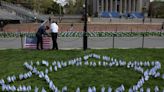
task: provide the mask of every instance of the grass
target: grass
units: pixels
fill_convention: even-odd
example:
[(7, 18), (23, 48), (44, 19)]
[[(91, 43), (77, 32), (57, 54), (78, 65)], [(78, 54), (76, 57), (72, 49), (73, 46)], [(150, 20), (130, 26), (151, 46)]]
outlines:
[[(25, 61), (29, 61), (31, 60), (35, 62), (37, 61), (46, 60), (50, 62), (52, 62), (55, 60), (64, 60), (64, 61), (83, 56), (85, 54), (94, 53), (102, 55), (111, 56), (118, 59), (122, 59), (128, 61), (151, 61), (158, 60), (160, 61), (162, 65), (162, 70), (161, 68), (160, 73), (164, 74), (164, 49), (116, 49), (94, 50), (89, 50), (85, 52), (81, 50), (67, 50), (51, 51), (47, 51), (25, 50), (19, 50), (21, 49), (15, 50), (10, 49), (8, 50), (0, 50), (0, 80), (1, 78), (5, 79), (7, 76), (16, 75), (28, 72), (24, 67), (23, 64)], [(54, 81), (55, 85), (61, 89), (64, 85), (68, 86), (69, 92), (73, 92), (77, 87), (81, 87), (81, 92), (86, 92), (89, 85), (90, 86), (96, 86), (97, 90), (99, 91), (102, 86), (106, 87), (110, 86), (115, 89), (116, 88), (122, 84), (124, 84), (125, 88), (128, 89), (138, 81), (142, 75), (138, 73), (131, 69), (127, 69), (123, 67), (119, 68), (115, 67), (111, 68), (97, 67), (96, 68), (84, 66), (80, 67), (80, 68), (72, 66), (73, 67), (70, 66), (66, 68), (58, 71), (59, 72), (53, 72), (49, 74), (50, 78)], [(26, 85), (30, 85), (34, 88), (36, 86), (40, 88), (44, 87), (48, 90), (48, 86), (44, 80), (40, 79), (36, 76), (34, 76), (26, 80), (21, 81), (17, 81), (11, 84), (17, 85), (26, 84)], [(144, 88), (145, 90), (148, 86), (149, 87), (153, 90), (156, 85), (161, 89), (164, 89), (164, 82), (161, 78), (153, 79), (155, 78), (150, 78), (150, 80), (144, 84)]]

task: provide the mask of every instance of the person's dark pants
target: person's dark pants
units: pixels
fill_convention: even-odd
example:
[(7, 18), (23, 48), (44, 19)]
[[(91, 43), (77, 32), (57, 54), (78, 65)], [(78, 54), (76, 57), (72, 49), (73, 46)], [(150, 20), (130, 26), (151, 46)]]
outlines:
[(58, 34), (56, 33), (51, 33), (52, 37), (53, 46), (52, 49), (54, 49), (58, 50), (57, 37)]
[(40, 49), (43, 49), (43, 40), (42, 36), (37, 36), (37, 48), (35, 48), (39, 50), (39, 43), (41, 47)]

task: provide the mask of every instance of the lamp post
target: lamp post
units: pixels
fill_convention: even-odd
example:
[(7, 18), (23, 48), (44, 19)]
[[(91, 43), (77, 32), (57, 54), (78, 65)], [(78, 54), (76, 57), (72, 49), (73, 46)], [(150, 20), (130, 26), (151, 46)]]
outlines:
[(145, 16), (146, 10), (146, 6), (144, 6), (143, 9), (143, 18), (142, 21), (144, 25), (145, 22)]
[(83, 5), (84, 11), (84, 25), (83, 38), (83, 49), (84, 51), (87, 50), (87, 42), (88, 44), (87, 35), (87, 17), (88, 9), (87, 5), (88, 7), (87, 1), (89, 0), (85, 0), (85, 4)]

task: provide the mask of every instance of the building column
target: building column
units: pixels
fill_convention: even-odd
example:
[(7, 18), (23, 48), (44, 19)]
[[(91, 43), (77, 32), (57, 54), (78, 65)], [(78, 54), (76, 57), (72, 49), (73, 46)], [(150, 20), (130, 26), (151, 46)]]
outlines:
[(117, 12), (117, 0), (115, 0), (115, 12)]
[(135, 9), (136, 13), (138, 9), (138, 0), (136, 0), (135, 5), (136, 3), (136, 11)]
[(104, 0), (101, 0), (101, 12), (105, 11), (104, 10)]
[(137, 10), (136, 8), (137, 12), (142, 12), (142, 0), (137, 0)]
[(99, 15), (99, 7), (100, 9), (99, 4), (99, 0), (97, 0), (97, 4), (96, 2), (97, 6), (97, 12)]
[(140, 0), (139, 1), (139, 12), (142, 12), (143, 5), (142, 2), (144, 1)]
[(110, 0), (110, 12), (112, 12), (113, 6), (113, 0)]
[(128, 12), (131, 13), (131, 0), (128, 0), (128, 4), (129, 8), (128, 6)]
[(106, 10), (108, 13), (108, 6), (109, 8), (108, 4), (108, 0), (106, 0)]
[(136, 12), (135, 9), (136, 4), (135, 1), (137, 0), (133, 0), (133, 7), (132, 12)]
[(121, 11), (119, 11), (121, 15), (122, 13), (122, 8), (123, 4), (122, 6), (123, 0), (120, 0), (120, 4), (119, 8), (121, 8), (119, 10)]
[(127, 0), (124, 0), (124, 13), (127, 13)]

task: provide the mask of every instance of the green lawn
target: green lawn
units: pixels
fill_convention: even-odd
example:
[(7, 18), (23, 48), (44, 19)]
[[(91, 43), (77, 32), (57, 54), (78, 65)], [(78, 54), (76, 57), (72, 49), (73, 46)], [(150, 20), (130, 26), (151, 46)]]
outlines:
[[(37, 61), (46, 60), (50, 62), (52, 62), (55, 60), (60, 60), (66, 61), (77, 57), (81, 57), (85, 55), (86, 54), (95, 53), (101, 55), (111, 56), (117, 59), (121, 59), (127, 61), (151, 61), (158, 60), (161, 62), (162, 68), (160, 71), (161, 74), (164, 74), (164, 49), (106, 49), (104, 50), (89, 50), (85, 52), (81, 50), (70, 50), (48, 51), (26, 50), (0, 50), (0, 80), (1, 78), (5, 79), (7, 76), (16, 75), (28, 72), (23, 65), (23, 64), (26, 60), (27, 62), (31, 60), (35, 62)], [(110, 86), (114, 89), (121, 85), (122, 84), (124, 84), (125, 88), (128, 89), (133, 85), (136, 84), (142, 75), (142, 74), (136, 72), (132, 69), (128, 69), (124, 67), (119, 68), (117, 67), (108, 68), (102, 67), (97, 67), (95, 68), (91, 67), (83, 66), (79, 68), (74, 66), (70, 66), (68, 67), (63, 69), (58, 71), (59, 72), (53, 72), (49, 74), (49, 76), (53, 81), (56, 86), (60, 89), (64, 86), (68, 86), (68, 88), (69, 92), (74, 92), (75, 88), (79, 87), (81, 88), (81, 92), (86, 92), (89, 85), (90, 86), (96, 86), (97, 90), (99, 91), (102, 86), (106, 87)], [(17, 81), (11, 84), (17, 85), (26, 84), (26, 85), (30, 85), (34, 88), (35, 86), (40, 87), (45, 87), (48, 91), (48, 86), (44, 80), (43, 79), (39, 79), (38, 76), (34, 76), (26, 80), (21, 81)], [(153, 90), (153, 88), (157, 85), (160, 89), (164, 89), (164, 80), (162, 80), (162, 78), (153, 79), (155, 78), (151, 78), (144, 84), (144, 88), (145, 90), (148, 86), (149, 87)], [(40, 69), (44, 69), (46, 67), (37, 67)]]

